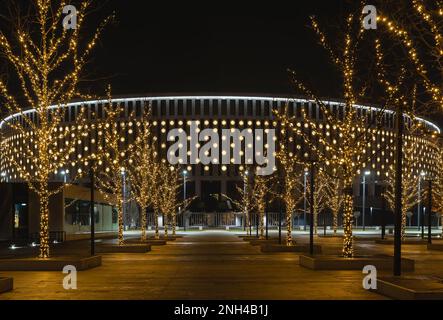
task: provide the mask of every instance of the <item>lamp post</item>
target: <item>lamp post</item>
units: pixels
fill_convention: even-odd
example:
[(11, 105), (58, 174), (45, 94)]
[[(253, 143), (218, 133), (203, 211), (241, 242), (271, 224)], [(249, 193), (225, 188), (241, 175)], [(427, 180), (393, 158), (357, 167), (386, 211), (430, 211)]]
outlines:
[(310, 167), (310, 255), (314, 255), (314, 208), (313, 203), (314, 205), (314, 197), (315, 187), (314, 183), (315, 183), (314, 179), (315, 167), (314, 168), (315, 162), (311, 160)]
[(432, 242), (432, 219), (431, 221), (432, 215), (432, 181), (430, 178), (428, 181), (428, 209), (429, 207), (428, 214), (428, 244), (431, 244)]
[(90, 208), (91, 230), (90, 229), (91, 236), (91, 256), (95, 256), (95, 204), (94, 189), (95, 181), (94, 164), (94, 160), (91, 160), (90, 163)]
[(307, 175), (309, 174), (306, 170), (304, 173), (304, 231), (306, 231), (306, 212), (307, 202), (306, 195), (307, 179)]
[(372, 227), (373, 225), (373, 208), (374, 207), (370, 206), (370, 223)]
[[(248, 172), (247, 169), (244, 173), (243, 182), (243, 196), (246, 197), (247, 187)], [(243, 222), (244, 227), (244, 231), (247, 231), (247, 208), (245, 204), (243, 215), (244, 215), (244, 224)]]
[(365, 209), (366, 191), (366, 176), (368, 176), (370, 175), (370, 171), (365, 171), (363, 177), (363, 190), (362, 207), (362, 221), (363, 231), (365, 231)]
[(418, 198), (417, 215), (418, 221), (417, 226), (418, 224), (418, 228), (419, 232), (421, 227), (421, 236), (423, 240), (424, 238), (424, 217), (423, 212), (421, 208), (421, 179), (425, 176), (425, 172), (422, 171), (419, 176), (418, 187)]
[(185, 232), (186, 230), (186, 219), (185, 214), (186, 208), (185, 210), (186, 192), (186, 180), (188, 171), (187, 170), (183, 170), (183, 181), (184, 179), (183, 188), (183, 192), (184, 190), (183, 197), (183, 210), (182, 214), (183, 226)]
[(124, 229), (126, 229), (126, 175), (125, 168), (121, 168), (122, 181), (123, 187), (123, 198), (122, 209), (122, 213)]
[(64, 184), (66, 184), (67, 180), (67, 176), (66, 178), (67, 173), (64, 169), (62, 172), (61, 170), (61, 174), (63, 177)]

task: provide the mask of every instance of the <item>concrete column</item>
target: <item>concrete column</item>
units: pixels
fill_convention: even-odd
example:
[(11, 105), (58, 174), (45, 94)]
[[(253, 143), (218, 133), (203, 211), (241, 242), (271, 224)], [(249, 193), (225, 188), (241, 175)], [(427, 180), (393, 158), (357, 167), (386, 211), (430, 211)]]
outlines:
[(224, 177), (222, 177), (221, 182), (221, 193), (226, 195), (227, 193), (227, 179)]
[(202, 196), (201, 191), (201, 180), (202, 179), (198, 178), (196, 179), (195, 180), (195, 194), (197, 197), (201, 197)]

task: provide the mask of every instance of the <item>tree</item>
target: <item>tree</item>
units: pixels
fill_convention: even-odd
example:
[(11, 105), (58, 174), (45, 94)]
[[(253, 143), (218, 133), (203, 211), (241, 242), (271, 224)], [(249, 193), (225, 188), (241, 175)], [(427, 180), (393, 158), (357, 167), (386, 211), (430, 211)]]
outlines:
[(306, 192), (307, 194), (306, 198), (309, 206), (313, 205), (314, 218), (313, 216), (314, 230), (314, 234), (318, 234), (318, 215), (327, 207), (328, 203), (328, 189), (327, 189), (330, 184), (331, 177), (327, 175), (324, 171), (318, 170), (315, 176), (314, 183), (313, 204), (310, 203), (310, 195), (311, 191), (310, 184), (310, 179), (307, 180), (307, 188)]
[[(19, 176), (17, 178), (25, 181), (30, 189), (36, 193), (39, 199), (40, 225), (40, 258), (50, 257), (49, 238), (49, 198), (63, 189), (50, 190), (49, 183), (54, 177), (54, 173), (64, 167), (80, 161), (87, 165), (88, 159), (82, 158), (82, 154), (77, 154), (77, 147), (82, 147), (77, 142), (87, 135), (88, 127), (84, 124), (82, 114), (70, 125), (63, 125), (67, 102), (80, 96), (78, 86), (83, 69), (105, 26), (111, 19), (107, 18), (100, 26), (85, 46), (80, 45), (80, 33), (83, 28), (85, 16), (91, 1), (83, 1), (77, 15), (76, 29), (68, 30), (62, 27), (61, 21), (66, 1), (59, 1), (57, 6), (49, 0), (34, 0), (31, 5), (30, 16), (16, 16), (17, 24), (12, 35), (8, 37), (2, 32), (0, 36), (0, 51), (5, 60), (13, 67), (14, 73), (20, 85), (20, 92), (15, 95), (11, 93), (6, 80), (0, 78), (0, 93), (3, 98), (3, 104), (11, 114), (19, 113), (19, 117), (6, 123), (4, 130), (10, 130), (11, 136), (18, 135), (22, 136), (22, 145), (18, 148), (2, 139), (2, 155)], [(33, 106), (35, 118), (23, 111)], [(69, 139), (73, 136), (78, 139)]]
[(158, 170), (157, 155), (153, 144), (157, 139), (156, 137), (152, 137), (151, 129), (151, 125), (149, 121), (149, 111), (147, 114), (143, 114), (140, 120), (136, 121), (135, 131), (137, 137), (132, 144), (128, 153), (128, 165), (127, 172), (129, 177), (131, 190), (131, 196), (135, 201), (139, 207), (141, 219), (141, 240), (146, 241), (147, 208), (152, 204), (152, 196), (156, 182), (154, 181), (156, 170)]
[[(415, 0), (411, 2), (399, 6), (397, 2), (391, 2), (386, 4), (377, 17), (377, 22), (381, 29), (385, 31), (387, 35), (384, 42), (393, 42), (400, 43), (403, 47), (404, 56), (411, 63), (407, 64), (402, 62), (401, 69), (405, 66), (411, 71), (411, 76), (415, 84), (419, 84), (425, 91), (427, 95), (422, 95), (421, 106), (430, 111), (443, 109), (443, 95), (441, 84), (443, 73), (443, 38), (442, 34), (443, 30), (443, 4), (439, 1), (435, 2), (431, 1)], [(401, 59), (397, 55), (397, 61)]]
[(337, 233), (338, 223), (338, 216), (343, 205), (343, 188), (342, 181), (338, 178), (331, 178), (330, 183), (328, 183), (326, 187), (327, 199), (327, 206), (331, 209), (333, 217), (333, 231), (335, 235)]
[[(279, 120), (286, 129), (292, 131), (294, 135), (303, 137), (304, 147), (296, 154), (300, 162), (310, 165), (314, 162), (317, 167), (321, 167), (333, 177), (343, 181), (343, 216), (344, 236), (342, 253), (344, 257), (353, 257), (352, 227), (353, 215), (353, 207), (352, 184), (355, 177), (366, 164), (371, 156), (367, 150), (373, 136), (379, 127), (381, 112), (369, 122), (365, 115), (357, 112), (356, 104), (357, 100), (363, 97), (367, 83), (358, 81), (356, 66), (359, 57), (358, 53), (363, 35), (360, 24), (360, 20), (355, 20), (351, 13), (346, 20), (346, 30), (341, 45), (333, 45), (328, 42), (326, 36), (321, 30), (315, 18), (311, 19), (313, 28), (317, 34), (321, 45), (327, 50), (332, 61), (340, 72), (343, 82), (343, 94), (342, 115), (333, 114), (330, 107), (300, 81), (294, 71), (290, 71), (293, 81), (297, 88), (314, 101), (320, 108), (324, 118), (324, 123), (318, 124), (309, 117), (302, 108), (302, 114), (304, 121), (303, 126), (297, 117), (291, 117), (287, 114), (282, 112), (275, 114)], [(371, 109), (366, 113), (371, 114)]]
[[(420, 172), (417, 172), (418, 163), (420, 160), (417, 150), (416, 136), (417, 130), (411, 127), (410, 131), (412, 135), (404, 143), (403, 149), (402, 172), (402, 176), (401, 180), (402, 188), (401, 196), (402, 206), (401, 215), (402, 219), (401, 230), (401, 239), (404, 240), (407, 220), (407, 212), (417, 205), (420, 197), (417, 196), (417, 186), (419, 182), (419, 178)], [(389, 207), (393, 210), (395, 209), (395, 191), (396, 171), (395, 164), (390, 165), (386, 173), (386, 191), (382, 194), (386, 200)]]
[(124, 205), (131, 199), (125, 199), (124, 195), (126, 184), (125, 180), (127, 171), (126, 167), (128, 150), (132, 149), (131, 145), (122, 133), (124, 129), (125, 123), (119, 121), (123, 108), (121, 104), (112, 102), (111, 89), (108, 87), (108, 101), (104, 108), (105, 116), (98, 122), (98, 152), (95, 172), (97, 172), (96, 179), (96, 186), (103, 194), (106, 200), (116, 205), (118, 217), (118, 245), (124, 245), (123, 228), (123, 215)]
[(303, 198), (302, 187), (300, 187), (300, 182), (302, 178), (303, 171), (294, 153), (290, 150), (290, 146), (293, 142), (292, 137), (288, 136), (287, 128), (284, 121), (280, 132), (281, 138), (279, 141), (279, 149), (276, 155), (279, 162), (279, 168), (281, 173), (280, 177), (280, 183), (282, 190), (278, 196), (285, 203), (286, 223), (287, 232), (286, 237), (286, 245), (289, 246), (293, 244), (292, 237), (292, 226), (293, 214), (297, 205), (301, 200)]
[(175, 235), (176, 233), (176, 211), (179, 205), (177, 199), (180, 186), (180, 178), (178, 169), (163, 162), (160, 162), (160, 169), (162, 180), (159, 186), (159, 199), (158, 206), (159, 210), (163, 213), (164, 221), (164, 228), (165, 238), (168, 237), (168, 224), (170, 223), (172, 226), (172, 234)]
[(433, 185), (433, 210), (438, 213), (440, 214), (441, 221), (442, 221), (441, 225), (443, 225), (443, 153), (440, 149), (439, 155), (438, 153), (437, 168), (437, 175)]
[[(245, 222), (244, 224), (246, 229), (247, 234), (250, 235), (251, 226), (251, 222), (250, 215), (253, 209), (253, 198), (252, 200), (253, 194), (251, 181), (251, 175), (250, 170), (246, 169), (243, 173), (243, 187), (236, 186), (237, 191), (240, 196), (240, 200), (238, 201), (231, 199), (234, 203), (243, 209), (244, 216)], [(226, 196), (228, 195), (223, 195)]]

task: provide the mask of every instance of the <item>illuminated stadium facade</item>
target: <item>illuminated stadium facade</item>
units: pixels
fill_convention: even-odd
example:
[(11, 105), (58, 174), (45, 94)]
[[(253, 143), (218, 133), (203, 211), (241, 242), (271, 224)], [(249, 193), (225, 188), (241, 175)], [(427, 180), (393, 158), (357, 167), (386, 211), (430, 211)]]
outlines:
[[(303, 126), (303, 113), (320, 124), (325, 122), (321, 109), (314, 102), (302, 98), (242, 96), (218, 96), (202, 95), (200, 96), (150, 96), (113, 99), (113, 103), (121, 104), (123, 108), (119, 128), (129, 142), (134, 136), (132, 128), (137, 125), (137, 120), (148, 105), (152, 111), (151, 115), (154, 133), (158, 138), (157, 148), (163, 158), (167, 159), (167, 151), (171, 143), (167, 138), (167, 134), (171, 129), (180, 128), (189, 133), (190, 121), (197, 121), (200, 129), (210, 128), (216, 131), (232, 128), (245, 129), (275, 129), (278, 133), (279, 126), (272, 111), (284, 109), (290, 117), (295, 117)], [(59, 129), (72, 131), (71, 139), (78, 140), (75, 158), (80, 162), (69, 168), (60, 168), (52, 177), (54, 183), (69, 183), (73, 174), (79, 170), (84, 172), (88, 171), (88, 165), (81, 162), (87, 155), (96, 150), (97, 129), (104, 114), (104, 106), (107, 100), (97, 100), (69, 103), (65, 107), (65, 118)], [(225, 194), (235, 199), (237, 186), (242, 184), (242, 171), (246, 170), (247, 158), (241, 164), (229, 164), (213, 163), (205, 165), (201, 163), (181, 165), (186, 181), (186, 197), (196, 196), (203, 199), (212, 194)], [(387, 169), (394, 161), (394, 113), (386, 110), (383, 115), (383, 128), (375, 134), (367, 151), (374, 155), (362, 170), (370, 170), (372, 174), (367, 177), (367, 207), (382, 209), (381, 198), (383, 182)], [(405, 141), (413, 141), (417, 143), (416, 155), (421, 159), (416, 168), (417, 173), (434, 171), (437, 152), (435, 141), (422, 137), (407, 137)], [(20, 149), (25, 147), (22, 135), (14, 133), (8, 125), (11, 121), (23, 121), (20, 114), (7, 117), (0, 124), (0, 129), (7, 144), (15, 146), (16, 154), (12, 155), (20, 165), (27, 165), (26, 161), (20, 158)], [(0, 161), (0, 169), (3, 188), (12, 188), (21, 182), (19, 173), (2, 157)], [(366, 116), (369, 121), (382, 111), (376, 108), (360, 105), (356, 105), (359, 115)], [(343, 118), (343, 107), (339, 101), (324, 101), (332, 114)], [(87, 124), (83, 127), (76, 127), (72, 125), (82, 107), (86, 107)], [(63, 215), (52, 229), (63, 230), (68, 233), (76, 232), (63, 225), (69, 220), (62, 207)], [(361, 177), (355, 177), (354, 192), (357, 210), (361, 199)], [(293, 152), (302, 154), (304, 149), (302, 137), (294, 137)], [(237, 218), (222, 222), (206, 221), (200, 224), (215, 225), (241, 225)], [(430, 131), (440, 134), (440, 129), (434, 124), (423, 119), (418, 120)], [(28, 213), (28, 233), (37, 232), (38, 228), (31, 226), (32, 214)], [(35, 121), (35, 113), (30, 109), (23, 114)], [(92, 128), (91, 133), (84, 137), (77, 134)], [(110, 223), (103, 231), (114, 230)], [(405, 116), (406, 127), (411, 123), (410, 119)], [(31, 196), (23, 203), (30, 202)], [(278, 137), (276, 143), (278, 149)]]

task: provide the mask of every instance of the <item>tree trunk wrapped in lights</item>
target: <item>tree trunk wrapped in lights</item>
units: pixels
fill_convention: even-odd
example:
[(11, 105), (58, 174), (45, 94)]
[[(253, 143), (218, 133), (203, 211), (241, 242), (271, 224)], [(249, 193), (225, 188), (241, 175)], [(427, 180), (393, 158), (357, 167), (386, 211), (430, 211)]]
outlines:
[(327, 206), (331, 209), (333, 218), (333, 231), (335, 235), (337, 233), (338, 223), (338, 216), (343, 204), (344, 199), (343, 194), (343, 184), (341, 180), (342, 179), (334, 178), (328, 184), (326, 188), (327, 196)]
[(124, 205), (131, 199), (126, 199), (124, 194), (126, 182), (128, 151), (132, 149), (132, 145), (125, 137), (126, 130), (129, 138), (133, 135), (132, 120), (128, 126), (123, 122), (119, 121), (123, 108), (121, 104), (112, 102), (111, 92), (109, 87), (108, 92), (108, 103), (103, 107), (105, 116), (99, 121), (97, 131), (98, 136), (97, 157), (98, 161), (96, 163), (98, 168), (96, 178), (96, 186), (102, 193), (105, 199), (116, 206), (118, 217), (118, 244), (123, 246), (124, 242), (123, 232), (124, 230), (124, 219), (123, 215)]
[[(67, 103), (76, 98), (82, 97), (78, 91), (79, 78), (89, 57), (97, 42), (104, 27), (111, 18), (105, 20), (85, 46), (80, 45), (80, 33), (83, 29), (84, 19), (91, 1), (84, 1), (78, 9), (76, 29), (70, 30), (64, 29), (61, 23), (66, 2), (61, 0), (56, 6), (49, 0), (33, 0), (25, 16), (11, 17), (17, 23), (10, 37), (0, 32), (0, 51), (6, 62), (10, 64), (19, 84), (20, 92), (15, 96), (10, 93), (7, 83), (0, 79), (0, 94), (3, 99), (2, 105), (12, 114), (18, 113), (22, 121), (6, 121), (2, 130), (9, 130), (16, 136), (21, 136), (20, 148), (15, 148), (5, 140), (1, 141), (2, 156), (8, 168), (7, 172), (15, 172), (18, 179), (26, 182), (30, 190), (38, 195), (40, 206), (40, 258), (50, 257), (49, 238), (49, 214), (48, 203), (51, 196), (60, 192), (63, 187), (53, 190), (49, 190), (49, 182), (57, 180), (57, 173), (70, 165), (75, 174), (82, 174), (81, 165), (87, 166), (89, 160), (76, 153), (77, 145), (81, 146), (87, 136), (88, 127), (84, 124), (82, 113), (67, 126), (63, 126)], [(32, 113), (23, 113), (31, 107), (36, 110)], [(51, 109), (52, 104), (60, 108)], [(25, 166), (20, 159), (26, 159)]]
[[(321, 170), (319, 170), (315, 177), (314, 188), (314, 193), (313, 197), (314, 201), (313, 205), (314, 217), (313, 216), (314, 222), (314, 234), (318, 234), (318, 215), (327, 207), (327, 203), (328, 197), (327, 189), (330, 184), (330, 177), (326, 173)], [(310, 199), (310, 182), (308, 179), (307, 184), (307, 197), (306, 197), (308, 205), (311, 206)]]
[(141, 118), (135, 121), (135, 128), (130, 130), (136, 133), (137, 138), (133, 142), (128, 153), (128, 168), (127, 170), (131, 184), (131, 198), (135, 200), (140, 209), (141, 221), (141, 240), (144, 241), (147, 239), (146, 232), (147, 216), (147, 208), (154, 205), (153, 199), (154, 189), (156, 184), (158, 161), (155, 147), (156, 137), (152, 137), (152, 127), (149, 119), (150, 111), (145, 110)]
[(168, 237), (168, 224), (171, 223), (172, 229), (172, 235), (175, 235), (176, 230), (175, 223), (176, 225), (175, 219), (176, 215), (175, 213), (179, 206), (178, 195), (181, 184), (180, 183), (180, 178), (178, 169), (165, 163), (166, 162), (160, 162), (160, 171), (162, 179), (158, 187), (158, 206), (159, 210), (163, 213), (164, 217), (164, 229), (165, 237)]
[(248, 170), (243, 171), (243, 186), (241, 187), (237, 186), (236, 188), (240, 196), (240, 201), (234, 201), (238, 206), (242, 208), (244, 214), (245, 220), (244, 224), (246, 231), (247, 235), (251, 235), (250, 231), (251, 229), (250, 213), (252, 212), (253, 200), (252, 201), (253, 194), (251, 180), (252, 173)]
[(300, 181), (301, 181), (303, 173), (302, 167), (298, 163), (294, 153), (290, 150), (290, 146), (293, 145), (293, 137), (289, 136), (285, 124), (282, 124), (282, 128), (280, 132), (279, 149), (276, 156), (279, 162), (279, 169), (281, 173), (280, 178), (280, 182), (283, 190), (278, 195), (285, 204), (286, 218), (286, 226), (287, 230), (286, 239), (286, 245), (290, 246), (293, 244), (292, 235), (293, 225), (292, 227), (293, 214), (297, 205), (303, 197)]
[(344, 191), (344, 198), (343, 205), (344, 209), (343, 216), (343, 227), (344, 235), (343, 242), (342, 253), (344, 257), (353, 257), (354, 250), (353, 249), (353, 233), (352, 229), (353, 223), (353, 206), (352, 187), (347, 187)]
[[(314, 101), (320, 108), (324, 122), (318, 123), (310, 118), (302, 107), (302, 119), (289, 115), (285, 109), (280, 112), (276, 112), (276, 116), (285, 130), (291, 131), (293, 137), (302, 137), (302, 142), (295, 143), (285, 153), (292, 154), (302, 163), (306, 166), (315, 159), (316, 166), (332, 177), (346, 182), (343, 187), (349, 187), (362, 168), (367, 167), (369, 159), (375, 155), (366, 151), (371, 147), (372, 136), (380, 130), (379, 124), (384, 112), (380, 111), (370, 120), (362, 113), (357, 112), (356, 102), (364, 93), (365, 85), (358, 83), (356, 66), (358, 58), (357, 54), (363, 35), (361, 28), (361, 20), (354, 19), (353, 15), (349, 15), (346, 22), (346, 30), (342, 44), (333, 46), (326, 41), (327, 37), (320, 29), (316, 20), (312, 18), (312, 25), (317, 34), (321, 44), (328, 52), (332, 61), (341, 73), (343, 80), (343, 103), (340, 107), (341, 114), (334, 114), (328, 104), (320, 99), (299, 80), (295, 72), (291, 71), (292, 78), (296, 87)], [(348, 258), (353, 256), (352, 239), (352, 223), (353, 206), (352, 195), (347, 194), (343, 202), (345, 238), (343, 245), (343, 255)], [(372, 114), (371, 109), (366, 114)]]

